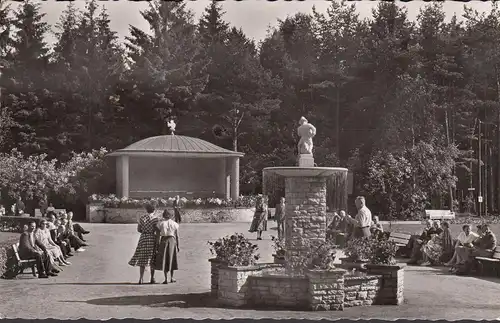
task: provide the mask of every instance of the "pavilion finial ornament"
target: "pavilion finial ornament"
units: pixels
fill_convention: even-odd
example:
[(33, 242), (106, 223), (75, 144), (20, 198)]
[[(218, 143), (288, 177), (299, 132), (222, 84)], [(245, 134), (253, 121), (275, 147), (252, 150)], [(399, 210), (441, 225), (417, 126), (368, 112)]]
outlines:
[(176, 134), (175, 133), (176, 123), (172, 119), (168, 121), (167, 124), (168, 127), (171, 132), (172, 135)]

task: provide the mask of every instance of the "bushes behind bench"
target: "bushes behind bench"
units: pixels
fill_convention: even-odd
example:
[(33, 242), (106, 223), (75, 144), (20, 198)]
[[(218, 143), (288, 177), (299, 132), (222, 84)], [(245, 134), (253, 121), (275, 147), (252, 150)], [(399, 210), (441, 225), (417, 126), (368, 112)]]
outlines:
[(30, 217), (22, 216), (0, 216), (0, 230), (4, 231), (17, 232), (21, 232), (23, 225), (28, 225), (31, 221), (35, 221), (38, 228), (39, 224), (39, 222), (43, 219), (41, 218)]

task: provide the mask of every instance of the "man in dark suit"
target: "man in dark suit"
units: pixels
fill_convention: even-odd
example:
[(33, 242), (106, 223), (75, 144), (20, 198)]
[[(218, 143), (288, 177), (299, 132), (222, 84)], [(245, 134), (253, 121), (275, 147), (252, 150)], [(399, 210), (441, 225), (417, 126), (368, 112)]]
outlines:
[(19, 246), (19, 255), (21, 259), (35, 259), (39, 278), (48, 278), (48, 276), (57, 276), (57, 274), (52, 271), (52, 267), (49, 260), (46, 248), (42, 243), (35, 238), (34, 232), (36, 228), (36, 223), (33, 221), (29, 223), (28, 230), (22, 233), (20, 237)]

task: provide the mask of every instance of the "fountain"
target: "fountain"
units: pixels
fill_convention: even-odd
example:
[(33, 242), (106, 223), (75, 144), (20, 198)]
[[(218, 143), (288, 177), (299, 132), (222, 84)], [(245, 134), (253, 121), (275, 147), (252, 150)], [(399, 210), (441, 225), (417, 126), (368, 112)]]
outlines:
[[(285, 222), (285, 264), (259, 264), (255, 266), (239, 267), (225, 267), (212, 261), (212, 291), (222, 303), (235, 306), (273, 306), (295, 308), (307, 308), (311, 310), (342, 310), (346, 307), (376, 304), (400, 304), (402, 300), (402, 288), (403, 274), (400, 267), (376, 267), (365, 274), (350, 273), (343, 269), (337, 268), (326, 270), (312, 270), (305, 268), (303, 261), (311, 251), (311, 247), (318, 246), (326, 241), (327, 215), (327, 201), (333, 209), (347, 206), (347, 169), (336, 167), (316, 167), (312, 153), (313, 145), (312, 139), (316, 133), (316, 128), (302, 116), (298, 130), (300, 140), (298, 144), (299, 154), (297, 167), (268, 167), (263, 170), (263, 176), (282, 176), (285, 180), (286, 217)], [(334, 185), (333, 189), (334, 199), (327, 198), (327, 182), (330, 178)], [(269, 195), (264, 185), (263, 194)]]
[[(327, 179), (335, 175), (347, 178), (348, 169), (332, 167), (315, 167), (312, 150), (313, 146), (313, 138), (316, 134), (316, 128), (306, 120), (303, 116), (299, 121), (300, 125), (297, 130), (300, 137), (298, 145), (299, 158), (297, 167), (268, 167), (263, 170), (264, 179), (269, 173), (285, 177), (285, 194), (286, 206), (285, 229), (285, 258), (287, 275), (302, 275), (303, 270), (299, 263), (310, 251), (310, 247), (325, 242), (327, 221), (326, 217), (327, 205)], [(347, 187), (336, 187), (335, 189), (346, 191)], [(263, 195), (267, 194), (264, 187)], [(345, 185), (346, 181), (340, 181)]]

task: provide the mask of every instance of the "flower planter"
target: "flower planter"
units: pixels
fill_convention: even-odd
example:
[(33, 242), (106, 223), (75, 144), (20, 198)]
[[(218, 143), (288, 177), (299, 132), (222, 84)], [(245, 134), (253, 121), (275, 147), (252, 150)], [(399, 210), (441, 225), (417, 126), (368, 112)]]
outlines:
[(342, 310), (344, 309), (344, 299), (345, 295), (344, 290), (344, 276), (347, 272), (346, 270), (338, 268), (328, 270), (316, 270), (306, 269), (305, 274), (309, 281), (309, 298), (310, 310), (315, 311)]
[(285, 257), (286, 256), (282, 255), (273, 254), (272, 257), (273, 255), (274, 263), (277, 264), (285, 264)]
[(374, 304), (379, 305), (401, 305), (404, 300), (404, 269), (407, 264), (387, 265), (382, 265), (366, 264), (367, 275), (382, 275), (382, 282), (380, 291), (374, 301)]
[(263, 267), (257, 265), (253, 266), (225, 266), (223, 265), (218, 268), (218, 286), (217, 297), (221, 304), (235, 307), (239, 307), (243, 306), (247, 303), (251, 296), (249, 285), (247, 278), (253, 275), (258, 275), (262, 268)]
[[(184, 208), (181, 211), (183, 223), (210, 223), (233, 222), (251, 222), (254, 214), (254, 209), (250, 208), (242, 208), (220, 207), (212, 206), (214, 207)], [(145, 214), (144, 208), (130, 207), (118, 208), (106, 207), (102, 204), (89, 204), (87, 207), (87, 213), (86, 218), (88, 222), (95, 223), (136, 223), (141, 215)], [(171, 210), (173, 207), (161, 206), (157, 208), (158, 215), (165, 209)]]

